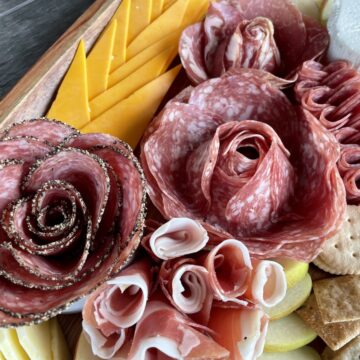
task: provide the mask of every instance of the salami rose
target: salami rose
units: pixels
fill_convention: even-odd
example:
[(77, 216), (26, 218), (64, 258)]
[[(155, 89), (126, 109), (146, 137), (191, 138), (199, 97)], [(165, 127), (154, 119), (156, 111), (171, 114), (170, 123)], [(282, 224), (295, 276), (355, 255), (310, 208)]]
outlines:
[(193, 89), (189, 88), (176, 98), (169, 102), (148, 129), (142, 142), (141, 161), (148, 181), (150, 198), (165, 218), (189, 217), (201, 222), (210, 234), (210, 246), (229, 238), (242, 240), (252, 255), (263, 258), (284, 256), (309, 261), (315, 257), (324, 241), (337, 231), (344, 218), (345, 200), (344, 188), (336, 166), (339, 155), (339, 147), (335, 138), (317, 122), (311, 114), (299, 108), (294, 108), (279, 89), (249, 69), (240, 75), (229, 75), (207, 81)]
[(0, 322), (3, 326), (26, 323), (47, 318), (56, 314), (71, 303), (88, 293), (124, 266), (136, 248), (143, 229), (145, 196), (143, 174), (140, 166), (128, 145), (110, 136), (102, 134), (82, 134), (62, 123), (45, 119), (37, 119), (14, 125), (0, 134), (0, 210), (2, 216), (2, 228), (0, 234)]
[(179, 52), (182, 63), (190, 79), (196, 84), (211, 78), (219, 76), (230, 69), (249, 68), (264, 70), (282, 76), (287, 75), (297, 68), (302, 62), (320, 56), (326, 49), (329, 42), (328, 32), (312, 19), (303, 17), (299, 10), (288, 0), (231, 0), (223, 0), (216, 2), (212, 2), (203, 22), (192, 25), (185, 29), (180, 39)]

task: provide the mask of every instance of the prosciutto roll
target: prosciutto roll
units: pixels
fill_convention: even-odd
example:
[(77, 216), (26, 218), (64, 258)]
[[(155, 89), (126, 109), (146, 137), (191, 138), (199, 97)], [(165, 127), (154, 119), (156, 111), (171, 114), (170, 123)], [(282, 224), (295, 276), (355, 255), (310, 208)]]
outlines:
[(158, 301), (153, 301), (148, 303), (146, 310), (142, 318), (136, 327), (133, 341), (128, 360), (146, 360), (151, 356), (149, 352), (157, 357), (171, 358), (189, 360), (194, 360), (207, 359), (212, 360), (219, 359), (228, 359), (229, 353), (227, 350), (218, 344), (210, 337), (205, 335), (194, 328), (194, 324), (186, 317), (173, 308), (162, 302)]
[(146, 260), (140, 260), (122, 271), (119, 276), (110, 280), (97, 289), (86, 301), (83, 311), (83, 330), (90, 344), (94, 354), (104, 359), (112, 359), (124, 347), (129, 338), (131, 332), (130, 328), (140, 320), (145, 310), (150, 290), (152, 276), (150, 266)]

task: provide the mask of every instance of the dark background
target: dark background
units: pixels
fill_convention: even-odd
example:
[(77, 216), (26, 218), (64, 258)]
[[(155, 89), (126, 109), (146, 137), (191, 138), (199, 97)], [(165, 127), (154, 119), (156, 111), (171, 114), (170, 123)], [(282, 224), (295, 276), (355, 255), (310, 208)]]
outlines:
[(4, 96), (39, 58), (67, 29), (95, 0), (0, 0), (0, 101)]

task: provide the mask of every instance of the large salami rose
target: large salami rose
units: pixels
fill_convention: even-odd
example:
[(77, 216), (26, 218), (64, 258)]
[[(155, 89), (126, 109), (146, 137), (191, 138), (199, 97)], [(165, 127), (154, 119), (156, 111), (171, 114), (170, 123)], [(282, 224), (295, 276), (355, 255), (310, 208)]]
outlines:
[(0, 212), (2, 216), (0, 259), (0, 321), (3, 326), (26, 323), (46, 318), (57, 313), (69, 304), (89, 292), (123, 267), (137, 246), (143, 229), (144, 205), (144, 181), (141, 167), (128, 146), (112, 137), (104, 134), (91, 134), (83, 135), (61, 123), (44, 119), (38, 119), (17, 124), (0, 134)]
[(305, 61), (320, 56), (326, 49), (329, 42), (328, 32), (315, 21), (309, 18), (303, 17), (299, 10), (288, 0), (222, 0), (211, 4), (203, 22), (189, 26), (182, 34), (179, 46), (179, 53), (184, 67), (191, 80), (196, 84), (211, 78), (219, 76), (230, 69), (251, 68), (264, 70), (279, 76), (285, 76), (289, 74)]
[(337, 231), (343, 219), (345, 206), (344, 188), (336, 166), (339, 155), (339, 146), (332, 134), (322, 127), (310, 113), (293, 107), (282, 92), (265, 79), (257, 76), (257, 71), (249, 71), (207, 81), (194, 88), (189, 88), (169, 103), (149, 127), (142, 143), (141, 160), (149, 186), (150, 196), (154, 204), (166, 218), (179, 217), (188, 217), (201, 221), (211, 235), (210, 244), (228, 238), (241, 239), (255, 256), (264, 258), (284, 256), (309, 261), (315, 257), (324, 241)]

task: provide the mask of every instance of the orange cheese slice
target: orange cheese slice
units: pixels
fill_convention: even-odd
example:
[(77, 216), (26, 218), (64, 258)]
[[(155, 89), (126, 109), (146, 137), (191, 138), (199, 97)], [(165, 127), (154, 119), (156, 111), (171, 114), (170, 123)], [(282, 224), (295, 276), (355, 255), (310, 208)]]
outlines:
[(127, 49), (127, 61), (133, 57), (138, 54), (146, 48), (158, 41), (165, 36), (180, 28), (183, 21), (184, 16), (190, 0), (178, 0), (172, 5), (155, 20), (140, 33), (129, 45)]
[(113, 59), (111, 65), (111, 70), (115, 69), (121, 65), (126, 61), (126, 49), (128, 40), (128, 33), (130, 13), (130, 6), (131, 0), (123, 0), (112, 18), (117, 20), (117, 27), (115, 36), (115, 40), (113, 52)]
[(86, 133), (93, 132), (102, 132), (110, 134), (119, 138), (129, 143), (132, 148), (135, 148), (139, 142), (148, 124), (153, 117), (160, 104), (176, 77), (182, 66), (179, 65), (165, 73), (138, 90), (126, 99), (120, 102), (84, 127), (80, 130)]
[(163, 10), (164, 0), (152, 0), (152, 8), (151, 21), (153, 21), (158, 17), (160, 16)]
[(179, 40), (181, 33), (181, 29), (179, 29), (174, 32), (166, 36), (157, 42), (150, 46), (128, 61), (113, 72), (109, 76), (109, 87), (113, 86), (134, 72), (155, 57), (160, 53), (169, 48), (175, 47)]
[(115, 18), (105, 30), (91, 51), (87, 59), (87, 67), (88, 83), (89, 99), (92, 99), (107, 89), (114, 44), (117, 25), (117, 21)]
[(137, 90), (163, 73), (168, 67), (176, 55), (178, 49), (174, 48), (170, 48), (165, 50), (127, 77), (95, 98), (90, 102), (91, 114), (93, 120), (116, 104), (130, 95)]
[(128, 36), (127, 42), (128, 44), (145, 28), (149, 25), (151, 21), (152, 11), (152, 0), (131, 0), (130, 14), (130, 18)]
[(80, 128), (90, 121), (90, 116), (88, 100), (88, 85), (87, 74), (86, 55), (84, 42), (81, 40), (72, 62), (61, 84), (56, 97), (47, 115), (48, 118), (60, 120), (76, 128)]
[[(164, 4), (163, 9), (165, 10), (169, 7), (176, 1), (178, 0), (164, 0)], [(191, 0), (193, 1), (195, 0)]]

